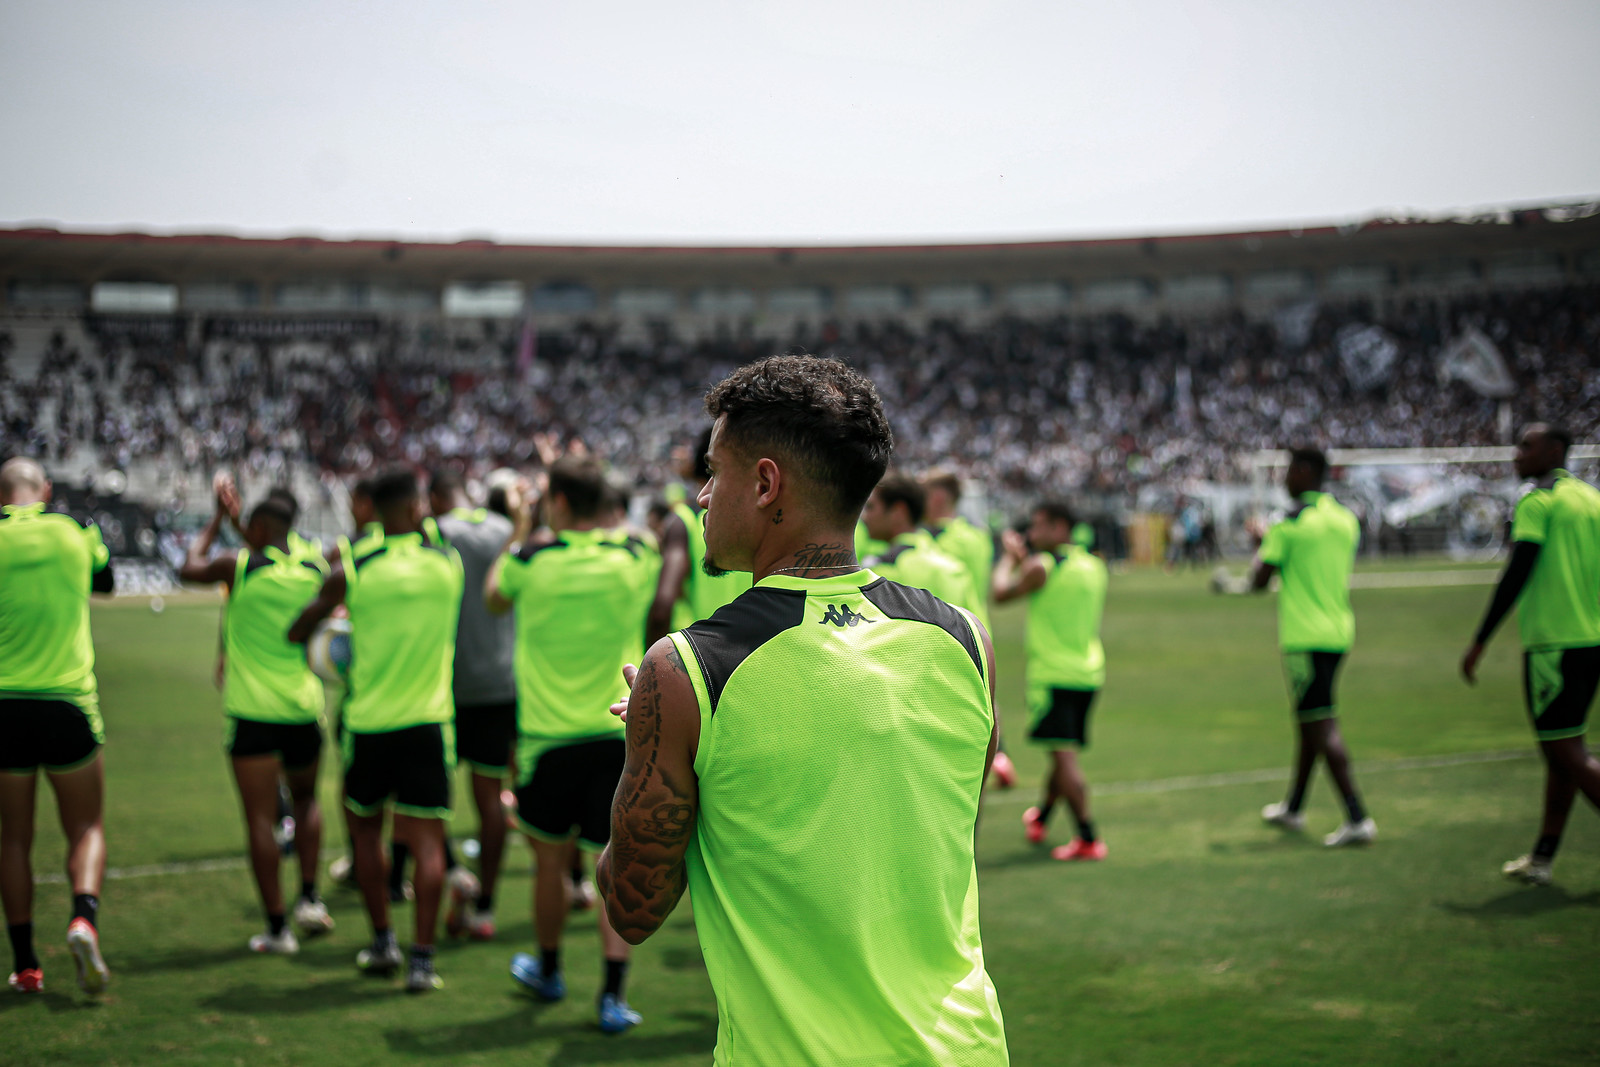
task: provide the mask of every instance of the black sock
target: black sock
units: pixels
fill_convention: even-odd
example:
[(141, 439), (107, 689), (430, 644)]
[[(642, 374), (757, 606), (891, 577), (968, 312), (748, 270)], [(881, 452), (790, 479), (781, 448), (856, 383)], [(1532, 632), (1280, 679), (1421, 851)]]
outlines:
[(493, 896), (492, 892), (480, 893), (476, 901), (477, 910), (481, 912), (491, 912), (493, 909)]
[(286, 925), (286, 917), (284, 913), (268, 913), (267, 918), (269, 931), (272, 937), (278, 937), (282, 935)]
[(453, 870), (459, 865), (450, 841), (446, 836), (443, 845), (446, 872)]
[(606, 969), (604, 993), (613, 995), (619, 999), (623, 998), (623, 990), (628, 964), (628, 960), (619, 960), (605, 959), (605, 971)]
[(559, 948), (553, 949), (547, 949), (541, 948), (540, 952), (541, 958), (541, 972), (546, 978), (560, 972), (560, 958), (561, 952)]
[(1287, 811), (1292, 814), (1299, 814), (1304, 806), (1306, 790), (1306, 786), (1296, 784), (1292, 789), (1286, 801)]
[(1046, 823), (1053, 809), (1055, 802), (1053, 799), (1040, 804), (1038, 807), (1037, 823), (1042, 824)]
[(1080, 819), (1075, 816), (1075, 821), (1077, 825), (1079, 837), (1087, 844), (1093, 844), (1097, 841), (1094, 825), (1091, 820)]
[(26, 969), (39, 967), (40, 963), (33, 949), (33, 925), (31, 921), (8, 925), (8, 934), (14, 953), (14, 971), (20, 972)]
[(409, 856), (409, 848), (404, 844), (391, 840), (391, 863), (389, 875), (389, 885), (392, 890), (399, 890), (403, 886), (405, 865)]
[(380, 950), (385, 950), (394, 944), (395, 938), (392, 928), (386, 926), (379, 928), (375, 928), (373, 934), (373, 948)]
[(83, 918), (98, 929), (97, 917), (99, 902), (97, 897), (93, 894), (79, 893), (73, 895), (72, 919)]
[(319, 899), (315, 889), (315, 883), (312, 881), (303, 881), (301, 888), (301, 898), (314, 902)]
[(1361, 800), (1357, 794), (1351, 793), (1343, 797), (1350, 823), (1359, 823), (1367, 817), (1367, 813)]
[(434, 946), (423, 946), (412, 944), (410, 951), (410, 958), (414, 964), (425, 961), (430, 967), (434, 956)]
[(1533, 860), (1546, 864), (1551, 862), (1558, 849), (1560, 842), (1560, 835), (1540, 835), (1531, 855)]

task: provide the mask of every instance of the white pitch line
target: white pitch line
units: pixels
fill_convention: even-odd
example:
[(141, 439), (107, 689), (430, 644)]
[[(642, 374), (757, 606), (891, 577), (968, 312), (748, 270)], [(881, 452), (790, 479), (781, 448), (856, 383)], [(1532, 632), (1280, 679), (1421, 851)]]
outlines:
[[(1095, 796), (1167, 793), (1248, 784), (1279, 782), (1287, 779), (1288, 771), (1278, 768), (1140, 781), (1098, 783), (1093, 786)], [(1357, 769), (1363, 774), (1531, 759), (1536, 754), (1527, 750), (1463, 753), (1433, 757), (1421, 757), (1357, 763)], [(112, 881), (161, 876), (172, 876), (244, 869), (248, 863), (244, 857), (223, 858), (107, 869), (105, 878)], [(1034, 802), (1030, 791), (1022, 791), (986, 800), (986, 806), (999, 806)], [(60, 873), (35, 874), (34, 881), (38, 885), (66, 883), (66, 876)]]
[(1349, 588), (1356, 589), (1385, 588), (1415, 588), (1493, 584), (1499, 580), (1500, 572), (1491, 569), (1453, 570), (1402, 572), (1373, 572), (1352, 574)]
[[(105, 873), (106, 880), (119, 880), (169, 875), (181, 875), (217, 871), (243, 869), (248, 865), (245, 857), (228, 857), (214, 859), (158, 864), (124, 868), (108, 868)], [(35, 874), (34, 884), (61, 884), (67, 881), (64, 873)]]
[[(1141, 781), (1095, 783), (1091, 786), (1094, 796), (1166, 793), (1247, 784), (1282, 782), (1289, 778), (1287, 768), (1277, 768)], [(1355, 769), (1364, 774), (1530, 759), (1536, 754), (1529, 750), (1465, 753), (1440, 756), (1358, 762)], [(985, 800), (986, 805), (1031, 804), (1036, 802), (1030, 790)]]

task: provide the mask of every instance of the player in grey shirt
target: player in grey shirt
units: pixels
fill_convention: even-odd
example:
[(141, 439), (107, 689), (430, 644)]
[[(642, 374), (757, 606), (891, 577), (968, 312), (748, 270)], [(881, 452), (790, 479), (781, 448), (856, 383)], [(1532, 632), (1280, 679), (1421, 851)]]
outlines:
[(448, 932), (486, 941), (494, 936), (493, 897), (508, 831), (500, 797), (509, 770), (516, 725), (516, 693), (513, 670), (514, 626), (512, 617), (489, 615), (482, 592), (488, 570), (513, 539), (513, 523), (502, 515), (472, 507), (460, 475), (447, 469), (433, 472), (429, 492), (431, 507), (441, 535), (458, 551), (464, 571), (464, 593), (459, 618), (454, 665), (455, 736), (458, 758), (470, 765), (473, 798), (480, 820), (480, 849), (478, 885), (452, 871), (450, 905), (445, 919)]

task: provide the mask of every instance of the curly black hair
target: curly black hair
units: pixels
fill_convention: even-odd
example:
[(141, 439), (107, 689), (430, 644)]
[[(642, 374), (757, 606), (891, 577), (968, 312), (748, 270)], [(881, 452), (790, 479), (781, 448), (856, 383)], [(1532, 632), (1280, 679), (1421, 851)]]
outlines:
[(738, 369), (708, 392), (704, 406), (713, 419), (723, 418), (723, 438), (741, 454), (761, 453), (791, 460), (803, 476), (814, 483), (832, 505), (837, 517), (854, 519), (885, 472), (893, 451), (893, 436), (874, 383), (838, 360), (805, 355), (782, 355), (753, 362)]

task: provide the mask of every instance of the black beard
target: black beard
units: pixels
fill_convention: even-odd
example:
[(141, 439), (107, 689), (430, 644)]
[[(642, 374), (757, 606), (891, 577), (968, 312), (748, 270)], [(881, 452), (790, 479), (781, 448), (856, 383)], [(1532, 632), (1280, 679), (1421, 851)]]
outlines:
[(730, 573), (728, 570), (719, 566), (708, 555), (703, 558), (701, 566), (703, 573), (712, 578), (717, 578)]

